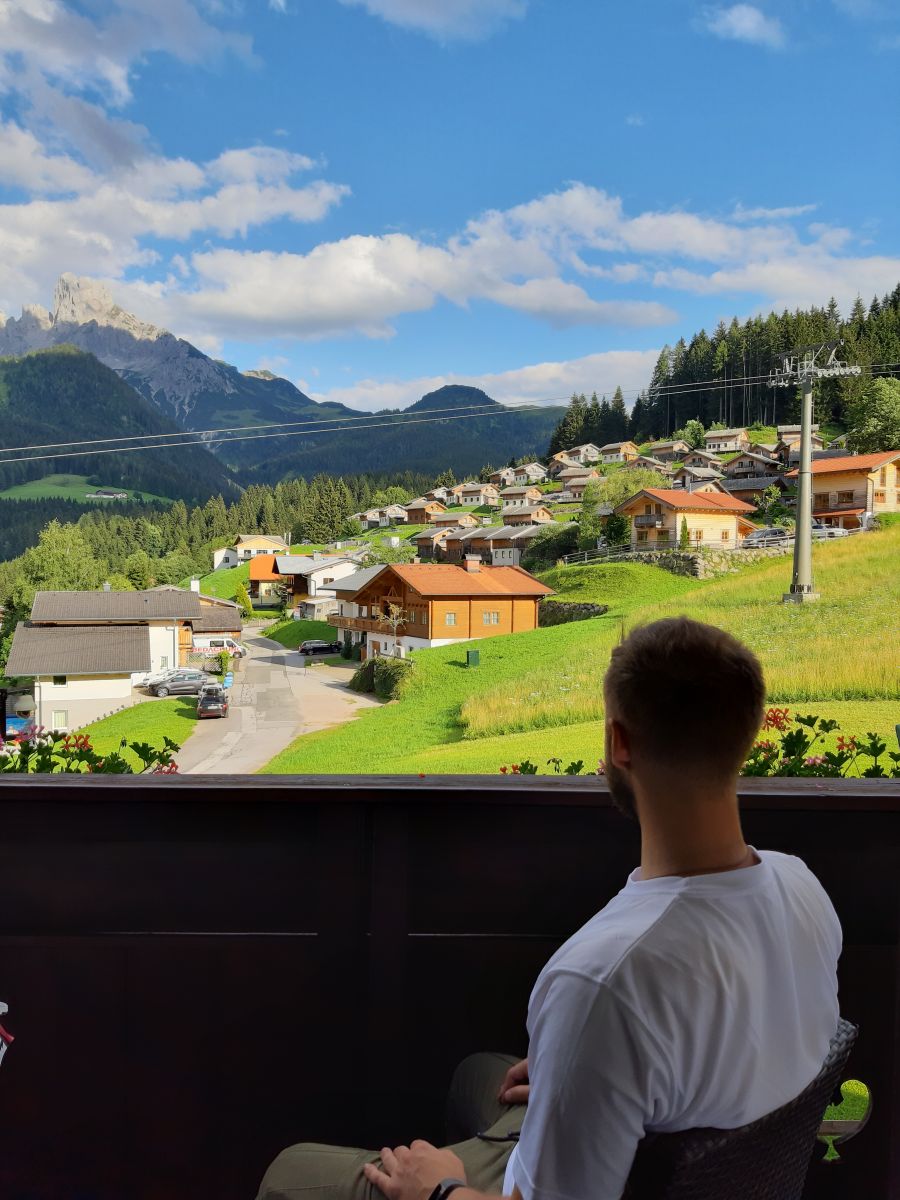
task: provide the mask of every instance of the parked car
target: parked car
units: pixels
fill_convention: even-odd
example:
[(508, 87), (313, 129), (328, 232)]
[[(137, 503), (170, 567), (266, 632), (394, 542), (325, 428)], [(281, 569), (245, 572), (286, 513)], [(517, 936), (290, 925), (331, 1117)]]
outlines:
[(213, 686), (207, 685), (200, 692), (198, 696), (197, 711), (198, 720), (209, 717), (226, 717), (229, 709), (229, 698), (227, 690), (220, 686)]
[(819, 521), (812, 521), (812, 537), (818, 539), (831, 539), (849, 536), (849, 531), (840, 527), (827, 525)]
[(224, 635), (195, 635), (193, 639), (193, 646), (195, 650), (207, 652), (211, 654), (218, 653), (224, 650), (233, 655), (240, 658), (247, 654), (247, 649), (232, 637)]
[(153, 672), (149, 672), (142, 676), (137, 682), (137, 686), (147, 688), (151, 688), (155, 685), (161, 683), (166, 679), (172, 675), (178, 673), (178, 668), (167, 668)]
[(746, 548), (756, 548), (779, 545), (783, 544), (793, 539), (793, 533), (785, 528), (781, 527), (767, 527), (754, 531), (745, 537), (741, 545)]
[(298, 652), (303, 655), (326, 654), (333, 654), (339, 652), (339, 644), (336, 642), (328, 642), (321, 640), (307, 640), (298, 645)]
[(210, 676), (205, 671), (186, 668), (174, 671), (163, 680), (150, 686), (150, 691), (159, 698), (169, 695), (199, 695), (202, 689), (210, 683)]

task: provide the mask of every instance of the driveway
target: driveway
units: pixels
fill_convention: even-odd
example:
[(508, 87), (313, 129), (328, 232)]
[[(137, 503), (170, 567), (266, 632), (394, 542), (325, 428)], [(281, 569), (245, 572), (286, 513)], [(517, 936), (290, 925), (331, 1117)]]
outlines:
[(379, 704), (372, 697), (351, 692), (344, 687), (351, 673), (348, 668), (321, 665), (305, 667), (305, 659), (294, 650), (288, 650), (275, 641), (246, 631), (242, 640), (250, 652), (236, 672), (228, 717), (200, 721), (177, 757), (180, 773), (241, 775), (254, 773), (300, 735), (326, 728), (351, 720), (360, 709)]

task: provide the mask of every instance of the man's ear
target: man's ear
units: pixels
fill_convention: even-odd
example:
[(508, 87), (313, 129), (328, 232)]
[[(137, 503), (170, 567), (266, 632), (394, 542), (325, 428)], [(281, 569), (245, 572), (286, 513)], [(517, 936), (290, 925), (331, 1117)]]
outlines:
[(616, 767), (627, 769), (631, 766), (631, 748), (629, 735), (624, 726), (617, 719), (609, 719), (608, 723), (609, 749), (609, 757)]

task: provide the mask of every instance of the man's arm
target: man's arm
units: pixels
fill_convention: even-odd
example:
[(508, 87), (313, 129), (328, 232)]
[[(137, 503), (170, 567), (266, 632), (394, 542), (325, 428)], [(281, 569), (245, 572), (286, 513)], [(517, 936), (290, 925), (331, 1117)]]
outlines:
[[(388, 1200), (427, 1200), (441, 1181), (449, 1178), (465, 1180), (465, 1170), (461, 1160), (451, 1150), (439, 1149), (422, 1140), (416, 1140), (410, 1146), (384, 1147), (381, 1151), (382, 1166), (380, 1170), (375, 1164), (365, 1164), (363, 1172), (367, 1180), (380, 1190)], [(497, 1200), (497, 1198), (468, 1187), (459, 1187), (452, 1192), (452, 1200)], [(513, 1188), (512, 1200), (523, 1200), (517, 1188)]]

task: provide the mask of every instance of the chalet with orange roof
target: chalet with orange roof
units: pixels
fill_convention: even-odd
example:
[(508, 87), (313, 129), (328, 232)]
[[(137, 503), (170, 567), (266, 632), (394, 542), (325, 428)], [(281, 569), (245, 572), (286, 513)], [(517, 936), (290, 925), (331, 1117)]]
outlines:
[(443, 563), (388, 564), (368, 579), (351, 595), (339, 589), (340, 612), (327, 618), (342, 639), (361, 643), (364, 657), (375, 655), (405, 656), (410, 650), (533, 630), (538, 625), (538, 605), (552, 590), (518, 566), (487, 566), (474, 554), (459, 565)]
[(256, 555), (250, 560), (249, 565), (248, 593), (253, 600), (262, 605), (278, 603), (278, 588), (286, 582), (275, 570), (276, 554)]
[(616, 507), (615, 512), (630, 518), (632, 548), (661, 550), (678, 547), (682, 522), (686, 520), (692, 548), (733, 549), (755, 527), (750, 519), (755, 507), (730, 495), (717, 491), (690, 491), (683, 489), (648, 489), (642, 490)]
[[(898, 492), (900, 485), (900, 449), (875, 453), (830, 457), (812, 460), (813, 517), (826, 524), (851, 529), (866, 528), (875, 516), (882, 513), (895, 513), (899, 511)], [(799, 471), (793, 469), (785, 477), (788, 481), (795, 482)]]

